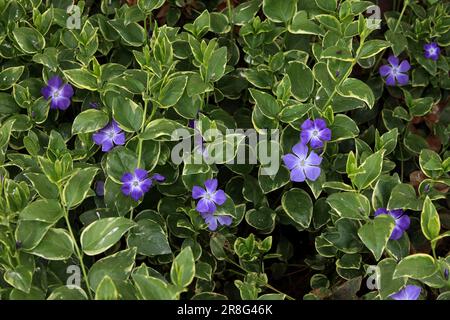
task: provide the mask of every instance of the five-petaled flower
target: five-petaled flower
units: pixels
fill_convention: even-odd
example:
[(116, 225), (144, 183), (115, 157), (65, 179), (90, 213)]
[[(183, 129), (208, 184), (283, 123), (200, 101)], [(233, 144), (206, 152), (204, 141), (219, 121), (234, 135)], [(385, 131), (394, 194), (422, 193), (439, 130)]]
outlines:
[(47, 86), (46, 86), (41, 89), (41, 93), (47, 101), (51, 97), (50, 109), (56, 109), (65, 110), (69, 107), (71, 102), (71, 98), (74, 93), (73, 89), (71, 85), (67, 83), (63, 85), (63, 80), (58, 76), (54, 76), (48, 80)]
[(301, 142), (304, 144), (310, 143), (310, 146), (314, 149), (323, 147), (323, 141), (331, 141), (331, 130), (328, 128), (325, 119), (319, 118), (314, 120), (308, 119), (301, 124)]
[(298, 182), (303, 182), (306, 178), (314, 182), (320, 176), (321, 170), (319, 166), (322, 161), (322, 157), (318, 156), (314, 151), (311, 151), (308, 156), (308, 147), (304, 144), (300, 142), (292, 147), (293, 154), (290, 153), (285, 155), (282, 157), (283, 161), (286, 166), (290, 171), (290, 177), (291, 181)]
[(407, 286), (396, 293), (390, 295), (391, 298), (395, 300), (417, 300), (421, 292), (421, 287), (413, 285), (407, 285)]
[(435, 61), (439, 59), (440, 54), (441, 50), (437, 43), (433, 42), (426, 44), (423, 46), (425, 58), (434, 60)]
[(122, 185), (121, 189), (123, 194), (130, 197), (136, 201), (143, 197), (145, 193), (149, 191), (153, 184), (153, 180), (160, 182), (166, 180), (163, 176), (159, 174), (154, 174), (152, 177), (148, 178), (148, 174), (146, 170), (138, 168), (136, 168), (133, 173), (125, 173), (121, 179)]
[(225, 193), (222, 189), (217, 190), (218, 184), (218, 179), (209, 179), (205, 181), (205, 189), (199, 186), (194, 186), (192, 190), (192, 195), (193, 199), (200, 199), (197, 204), (196, 209), (199, 213), (214, 213), (216, 210), (216, 205), (221, 205), (225, 203), (226, 199)]
[(374, 216), (377, 216), (383, 214), (387, 214), (391, 216), (395, 219), (395, 225), (394, 229), (391, 234), (390, 237), (391, 240), (396, 240), (400, 239), (405, 231), (409, 228), (410, 224), (410, 219), (408, 215), (404, 214), (404, 211), (401, 209), (388, 210), (385, 208), (380, 208), (375, 211)]
[(232, 224), (232, 218), (231, 216), (223, 215), (215, 215), (214, 213), (205, 212), (201, 213), (200, 213), (208, 227), (209, 231), (214, 231), (217, 229), (218, 225), (222, 225), (229, 226)]
[(102, 151), (107, 152), (111, 150), (115, 145), (125, 145), (125, 134), (113, 119), (109, 124), (100, 130), (96, 133), (94, 133), (92, 137), (95, 144), (102, 146)]
[(389, 86), (394, 86), (397, 84), (401, 86), (408, 84), (409, 80), (409, 76), (407, 73), (411, 68), (409, 63), (407, 60), (403, 60), (400, 64), (398, 58), (392, 55), (388, 59), (389, 65), (382, 65), (379, 70), (381, 76), (386, 78), (386, 84)]

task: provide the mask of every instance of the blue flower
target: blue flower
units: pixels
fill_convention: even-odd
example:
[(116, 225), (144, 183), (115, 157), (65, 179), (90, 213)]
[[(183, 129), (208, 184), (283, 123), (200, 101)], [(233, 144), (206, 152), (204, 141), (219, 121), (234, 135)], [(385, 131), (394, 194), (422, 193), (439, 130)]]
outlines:
[(409, 63), (407, 60), (403, 60), (400, 64), (398, 58), (392, 55), (388, 59), (389, 65), (382, 65), (379, 70), (381, 76), (386, 78), (386, 85), (390, 86), (394, 86), (397, 84), (401, 86), (409, 83), (409, 77), (407, 73), (411, 68)]
[(320, 165), (322, 161), (322, 157), (318, 156), (313, 150), (308, 155), (308, 147), (302, 143), (298, 143), (292, 148), (293, 154), (290, 153), (285, 155), (282, 157), (283, 161), (286, 166), (290, 171), (290, 180), (296, 182), (302, 182), (306, 180), (306, 177), (308, 180), (315, 181), (319, 177), (321, 172)]
[(74, 93), (72, 86), (69, 84), (63, 84), (63, 80), (58, 76), (54, 76), (48, 80), (47, 86), (41, 89), (41, 92), (44, 98), (47, 100), (51, 97), (50, 109), (56, 109), (65, 110), (69, 107), (71, 103), (71, 99)]
[(92, 136), (94, 143), (102, 146), (102, 151), (107, 152), (111, 150), (115, 145), (125, 145), (125, 134), (113, 119), (112, 122), (100, 130)]
[(193, 199), (200, 199), (197, 204), (196, 209), (199, 213), (214, 213), (216, 210), (216, 205), (221, 205), (225, 203), (226, 199), (225, 193), (222, 189), (217, 190), (218, 184), (218, 179), (210, 179), (205, 181), (205, 189), (199, 186), (194, 186), (192, 190), (192, 195)]
[(391, 298), (395, 300), (417, 300), (421, 292), (421, 287), (413, 285), (407, 285), (406, 287), (394, 294), (390, 295)]
[(319, 118), (314, 120), (309, 119), (304, 121), (301, 127), (302, 131), (301, 132), (301, 142), (304, 144), (310, 143), (311, 148), (315, 149), (323, 147), (323, 141), (331, 141), (331, 130), (327, 127), (326, 120)]
[(377, 216), (381, 214), (387, 214), (391, 216), (395, 219), (395, 226), (390, 237), (391, 240), (396, 240), (400, 239), (405, 231), (409, 228), (410, 224), (410, 219), (408, 215), (404, 214), (404, 212), (402, 209), (388, 210), (385, 208), (380, 208), (375, 211), (374, 216)]
[(149, 191), (153, 184), (153, 180), (160, 182), (166, 180), (163, 176), (159, 174), (155, 174), (150, 178), (148, 178), (148, 174), (146, 170), (138, 168), (136, 168), (133, 173), (126, 173), (122, 176), (121, 181), (123, 183), (121, 189), (123, 194), (127, 196), (131, 196), (131, 198), (137, 201), (143, 197), (145, 193)]
[(439, 46), (435, 42), (431, 42), (431, 43), (426, 44), (423, 46), (425, 58), (435, 60), (433, 61), (437, 61), (439, 58), (441, 50)]

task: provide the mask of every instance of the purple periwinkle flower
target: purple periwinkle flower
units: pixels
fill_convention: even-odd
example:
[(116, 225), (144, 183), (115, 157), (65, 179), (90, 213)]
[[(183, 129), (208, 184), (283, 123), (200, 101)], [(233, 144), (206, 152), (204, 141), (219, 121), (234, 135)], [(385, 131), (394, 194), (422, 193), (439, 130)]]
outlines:
[(138, 168), (136, 168), (133, 173), (126, 173), (122, 176), (121, 181), (123, 183), (121, 189), (124, 195), (129, 196), (136, 201), (143, 197), (145, 193), (149, 191), (153, 184), (153, 179), (159, 182), (164, 181), (165, 178), (159, 174), (154, 174), (152, 177), (148, 178), (148, 174), (146, 170)]
[(111, 150), (115, 145), (125, 145), (125, 134), (113, 119), (109, 124), (100, 130), (96, 133), (94, 133), (92, 137), (95, 144), (102, 146), (102, 151), (107, 152)]
[(447, 281), (449, 278), (449, 270), (447, 267), (444, 271), (444, 277)]
[(314, 149), (323, 147), (323, 141), (331, 141), (331, 130), (328, 128), (325, 119), (320, 118), (313, 120), (309, 119), (303, 122), (301, 126), (302, 131), (301, 132), (301, 142), (304, 144), (310, 143), (310, 146)]
[(435, 60), (433, 61), (437, 61), (439, 58), (441, 50), (439, 46), (435, 42), (431, 42), (431, 43), (426, 44), (423, 46), (425, 58)]
[(387, 214), (391, 216), (395, 219), (395, 226), (390, 237), (391, 240), (396, 240), (400, 239), (405, 231), (409, 228), (410, 224), (410, 219), (408, 215), (404, 214), (404, 211), (401, 209), (388, 210), (385, 208), (380, 208), (375, 211), (374, 216), (377, 216), (381, 214)]
[(389, 65), (382, 65), (379, 70), (380, 75), (386, 78), (386, 84), (389, 86), (394, 86), (397, 84), (401, 86), (408, 84), (409, 80), (409, 76), (407, 73), (411, 68), (408, 60), (403, 60), (400, 64), (398, 58), (392, 55), (388, 59)]
[(47, 100), (51, 97), (50, 109), (56, 109), (65, 110), (69, 107), (71, 102), (71, 98), (74, 93), (73, 89), (71, 85), (67, 83), (63, 85), (63, 80), (58, 76), (54, 76), (48, 80), (47, 86), (42, 88), (41, 92), (44, 98)]
[(321, 170), (319, 166), (322, 161), (322, 157), (318, 156), (314, 151), (311, 151), (308, 156), (308, 148), (304, 143), (299, 143), (292, 147), (293, 154), (287, 154), (282, 157), (283, 161), (286, 166), (290, 171), (290, 177), (291, 181), (298, 182), (303, 182), (306, 178), (314, 182), (320, 176)]
[(100, 105), (96, 102), (89, 102), (89, 106), (94, 109), (97, 109), (99, 106)]
[(192, 190), (192, 195), (193, 199), (200, 199), (197, 204), (196, 209), (199, 213), (208, 213), (213, 214), (216, 210), (216, 205), (221, 205), (225, 203), (226, 199), (225, 193), (222, 189), (217, 190), (218, 184), (218, 179), (209, 179), (205, 181), (205, 189), (199, 186), (194, 186)]
[(390, 295), (391, 298), (395, 300), (417, 300), (421, 292), (421, 287), (413, 285), (407, 285), (406, 287), (394, 294)]
[(232, 217), (231, 216), (223, 215), (214, 215), (213, 213), (205, 212), (204, 213), (200, 213), (208, 227), (209, 231), (215, 231), (219, 225), (223, 225), (227, 226), (231, 225), (232, 221)]
[(104, 196), (104, 181), (97, 181), (95, 185), (95, 191), (97, 196), (100, 196), (98, 197)]

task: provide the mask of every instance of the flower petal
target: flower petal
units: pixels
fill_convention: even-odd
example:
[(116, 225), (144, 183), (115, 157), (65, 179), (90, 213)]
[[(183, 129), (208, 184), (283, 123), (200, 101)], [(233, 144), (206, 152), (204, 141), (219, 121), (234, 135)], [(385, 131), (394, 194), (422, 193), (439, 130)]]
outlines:
[(392, 68), (391, 66), (387, 65), (383, 65), (379, 68), (379, 72), (382, 77), (386, 77), (387, 75), (391, 74)]
[(51, 102), (51, 106), (54, 108), (60, 109), (61, 110), (65, 110), (69, 107), (71, 102), (70, 99), (68, 99), (62, 96), (57, 96), (59, 97), (52, 97)]
[(230, 216), (225, 215), (224, 215), (217, 216), (217, 219), (220, 225), (224, 225), (228, 226), (232, 224), (232, 217)]
[(305, 161), (305, 164), (311, 166), (316, 166), (320, 165), (322, 161), (322, 157), (318, 156), (315, 152), (312, 151), (308, 157)]
[(143, 192), (145, 193), (149, 191), (152, 185), (152, 180), (150, 179), (146, 179), (140, 183), (140, 187)]
[(398, 66), (399, 62), (399, 61), (398, 57), (396, 57), (392, 55), (390, 57), (389, 55), (388, 62), (394, 67)]
[(294, 145), (292, 149), (292, 150), (296, 156), (297, 155), (300, 160), (302, 160), (306, 158), (308, 152), (308, 148), (305, 144), (301, 143), (297, 143), (299, 144)]
[(396, 85), (396, 81), (394, 76), (393, 75), (389, 75), (386, 79), (386, 85), (390, 86), (394, 86)]
[(296, 156), (292, 154), (287, 154), (282, 156), (282, 159), (286, 167), (290, 170), (291, 170), (296, 167), (299, 161), (299, 158)]
[(134, 177), (132, 173), (125, 173), (121, 178), (121, 182), (124, 183), (129, 183), (134, 180)]
[(325, 128), (319, 132), (319, 138), (323, 140), (324, 141), (330, 141), (331, 139), (331, 130), (329, 128)]
[(406, 214), (400, 217), (400, 218), (396, 220), (396, 225), (400, 228), (405, 231), (409, 228), (410, 224), (410, 217)]
[(199, 200), (199, 201), (196, 208), (198, 212), (202, 213), (203, 212), (214, 213), (216, 209), (216, 207), (213, 201), (210, 200), (205, 198), (203, 198)]
[(209, 214), (211, 215), (206, 216), (205, 221), (207, 224), (210, 231), (215, 231), (217, 228), (217, 219), (213, 214)]
[(165, 177), (160, 174), (156, 173), (150, 178), (159, 182), (163, 182), (165, 179)]
[(67, 83), (68, 84), (64, 84), (61, 90), (60, 95), (61, 95), (66, 98), (69, 99), (74, 95), (74, 91), (72, 86), (71, 85)]
[(305, 130), (309, 130), (313, 128), (314, 126), (314, 122), (310, 119), (308, 119), (304, 121), (301, 126), (302, 131)]
[(134, 172), (134, 174), (137, 178), (137, 179), (141, 181), (145, 180), (148, 176), (148, 174), (146, 170), (138, 168), (136, 168)]
[(306, 180), (305, 175), (303, 169), (304, 168), (294, 168), (290, 173), (290, 180), (294, 182), (302, 182)]
[(48, 80), (47, 85), (55, 89), (60, 89), (63, 83), (63, 80), (57, 75), (52, 77)]
[(138, 187), (136, 187), (131, 189), (131, 193), (130, 194), (132, 199), (136, 201), (138, 201), (142, 196), (143, 198), (144, 192)]
[(192, 190), (192, 197), (193, 199), (197, 199), (202, 197), (206, 194), (206, 190), (198, 186), (194, 186)]
[(41, 89), (41, 94), (43, 95), (44, 99), (48, 100), (49, 98), (53, 92), (52, 88), (50, 86), (46, 86)]
[(410, 70), (411, 67), (408, 61), (409, 60), (404, 60), (400, 63), (399, 67), (399, 71), (404, 73)]
[(374, 213), (374, 215), (375, 217), (381, 214), (388, 214), (388, 210), (385, 208), (378, 208)]
[(311, 148), (316, 149), (321, 148), (323, 147), (323, 143), (321, 139), (320, 140), (319, 136), (313, 136), (310, 141), (310, 144)]
[(403, 85), (407, 85), (409, 82), (409, 76), (406, 74), (399, 73), (397, 76), (397, 80), (399, 85), (401, 86)]
[(401, 209), (392, 209), (394, 210), (389, 210), (389, 214), (396, 219), (400, 218), (404, 213), (405, 212)]
[(215, 192), (217, 189), (218, 184), (218, 180), (216, 179), (209, 179), (205, 181), (205, 183), (206, 191), (211, 194)]
[(122, 185), (121, 188), (122, 193), (127, 196), (130, 194), (131, 190), (131, 185), (130, 183), (126, 183)]
[(325, 120), (321, 118), (318, 118), (314, 120), (314, 122), (315, 128), (319, 130), (319, 131), (325, 129), (327, 126), (327, 124)]
[(111, 139), (108, 138), (106, 139), (102, 142), (102, 150), (103, 152), (107, 152), (111, 150), (114, 146), (114, 145)]
[(307, 178), (311, 181), (316, 181), (319, 176), (320, 176), (321, 171), (320, 167), (312, 166), (307, 166), (303, 168)]
[(113, 136), (113, 142), (117, 145), (124, 145), (126, 140), (125, 135), (126, 134), (122, 132), (117, 134)]
[(106, 135), (100, 132), (98, 132), (93, 134), (92, 138), (95, 144), (100, 145), (104, 142), (107, 137)]
[(401, 228), (397, 226), (395, 226), (390, 236), (390, 239), (393, 240), (399, 240), (402, 236), (404, 232), (405, 231)]
[(220, 189), (213, 194), (211, 198), (216, 204), (221, 205), (225, 203), (226, 199), (226, 195), (224, 191)]

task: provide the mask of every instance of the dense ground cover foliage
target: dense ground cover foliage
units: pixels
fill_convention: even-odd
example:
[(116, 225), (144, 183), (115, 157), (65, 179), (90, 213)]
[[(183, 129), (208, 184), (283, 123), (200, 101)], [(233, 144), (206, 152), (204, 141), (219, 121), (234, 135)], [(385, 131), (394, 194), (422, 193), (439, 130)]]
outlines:
[(108, 0), (96, 1), (0, 0), (0, 299), (450, 299), (450, 294), (449, 127), (450, 2), (434, 0), (361, 1), (355, 0)]

